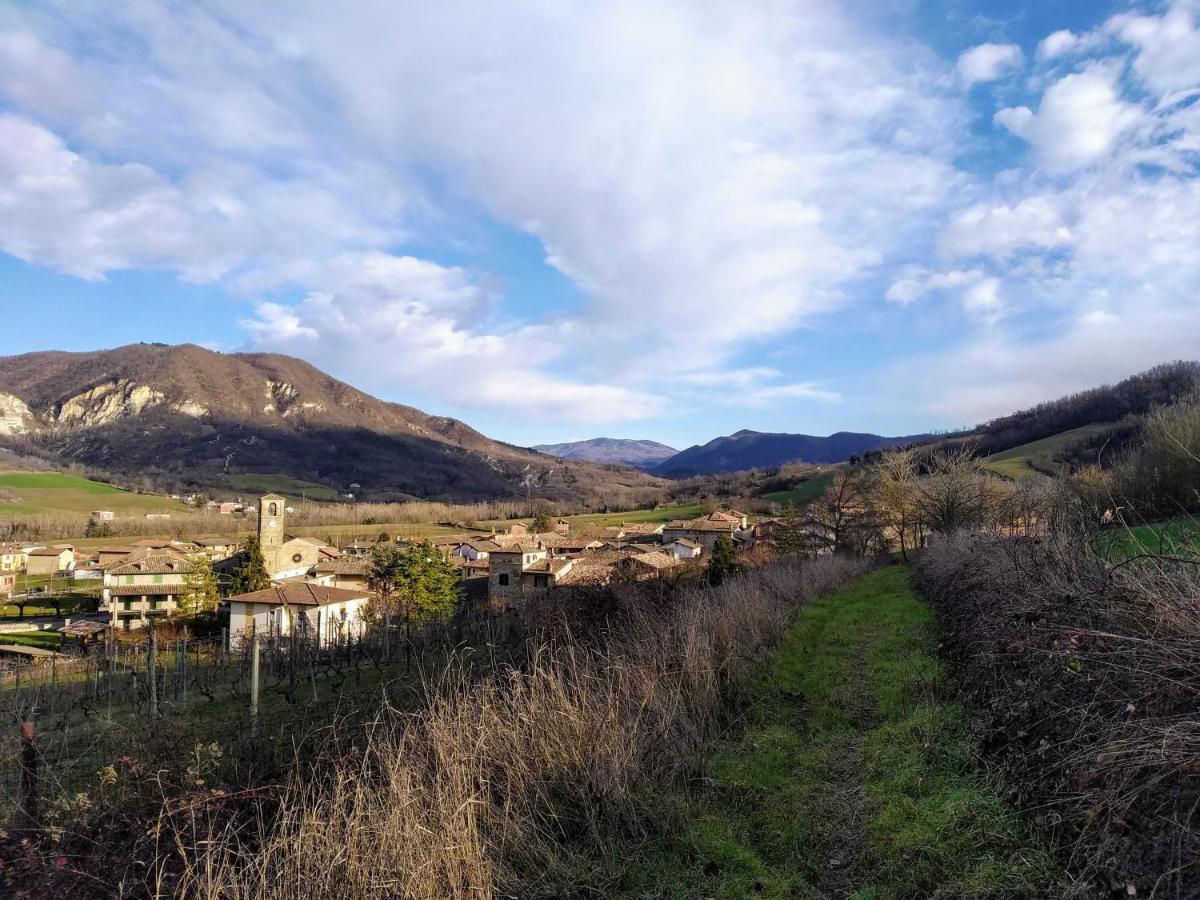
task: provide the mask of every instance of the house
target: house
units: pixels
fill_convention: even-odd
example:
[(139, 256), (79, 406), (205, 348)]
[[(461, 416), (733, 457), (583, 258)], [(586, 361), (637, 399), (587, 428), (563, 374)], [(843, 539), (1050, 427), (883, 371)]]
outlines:
[(459, 557), (473, 562), (488, 559), (490, 552), (502, 549), (501, 545), (494, 541), (486, 538), (473, 538), (461, 542), (450, 551), (451, 558)]
[(112, 627), (128, 630), (146, 625), (153, 618), (169, 617), (179, 610), (181, 598), (187, 593), (187, 579), (192, 570), (191, 562), (171, 549), (154, 550), (148, 549), (134, 554), (124, 562), (107, 568), (104, 575), (100, 612), (109, 612)]
[(651, 538), (659, 536), (663, 533), (665, 525), (661, 523), (623, 523), (617, 526), (609, 526), (604, 529), (606, 539), (613, 541), (635, 540), (641, 538)]
[(24, 569), (26, 558), (24, 549), (17, 544), (0, 544), (0, 572), (17, 572)]
[(213, 561), (224, 559), (231, 555), (239, 549), (239, 544), (236, 538), (201, 538), (194, 541), (195, 546)]
[(679, 560), (671, 555), (661, 551), (650, 551), (652, 552), (633, 553), (626, 555), (616, 565), (617, 572), (637, 580), (643, 580), (664, 577), (672, 570), (680, 566)]
[(521, 594), (523, 575), (530, 566), (548, 558), (548, 552), (540, 542), (526, 539), (518, 541), (490, 552), (488, 559), (489, 565), (489, 602), (503, 606), (518, 598)]
[(561, 534), (568, 534), (571, 529), (571, 525), (569, 521), (562, 518), (557, 518), (552, 526), (555, 532)]
[(123, 546), (100, 547), (97, 552), (98, 558), (98, 563), (101, 568), (105, 568), (123, 560), (136, 551), (133, 546)]
[(51, 575), (70, 570), (74, 564), (74, 550), (72, 546), (64, 545), (49, 547), (35, 547), (26, 554), (26, 572), (30, 575)]
[(374, 545), (360, 542), (354, 542), (340, 547), (340, 550), (343, 555), (359, 557), (366, 557), (371, 555)]
[(739, 543), (753, 543), (753, 531), (748, 528), (745, 514), (734, 511), (730, 513), (716, 512), (696, 519), (670, 521), (661, 532), (664, 545), (683, 538), (701, 545), (705, 551), (711, 552), (722, 535), (728, 536), (732, 540)]
[(16, 573), (9, 571), (0, 571), (0, 596), (8, 597), (15, 593), (16, 589)]
[(116, 516), (112, 510), (93, 510), (91, 513), (91, 517), (99, 521), (106, 521), (113, 520)]
[(662, 544), (662, 550), (677, 559), (686, 560), (694, 559), (702, 555), (704, 547), (699, 543), (684, 536)]
[(294, 635), (311, 637), (321, 648), (361, 637), (365, 630), (364, 614), (371, 598), (370, 591), (339, 588), (306, 581), (291, 581), (261, 590), (229, 598), (229, 642), (231, 647), (237, 646), (256, 634), (283, 637)]
[(316, 565), (314, 579), (319, 584), (345, 589), (365, 591), (369, 590), (370, 559), (348, 555), (344, 555), (337, 558), (320, 560)]
[(231, 515), (242, 510), (242, 504), (235, 502), (230, 502), (229, 501), (219, 503), (216, 508), (220, 515)]

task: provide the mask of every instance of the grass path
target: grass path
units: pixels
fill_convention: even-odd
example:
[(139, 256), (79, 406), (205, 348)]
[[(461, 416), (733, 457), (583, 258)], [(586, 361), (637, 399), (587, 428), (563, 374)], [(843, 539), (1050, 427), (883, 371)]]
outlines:
[(679, 827), (651, 846), (642, 862), (625, 873), (616, 891), (625, 898), (855, 897), (859, 899), (931, 897), (1032, 897), (1055, 876), (1052, 858), (1033, 842), (1000, 798), (998, 785), (976, 772), (968, 711), (948, 697), (947, 674), (936, 655), (937, 629), (930, 609), (909, 589), (907, 568), (890, 566), (804, 608), (764, 672), (749, 685), (749, 718), (737, 737), (715, 747), (707, 763), (706, 780), (691, 796), (677, 797)]

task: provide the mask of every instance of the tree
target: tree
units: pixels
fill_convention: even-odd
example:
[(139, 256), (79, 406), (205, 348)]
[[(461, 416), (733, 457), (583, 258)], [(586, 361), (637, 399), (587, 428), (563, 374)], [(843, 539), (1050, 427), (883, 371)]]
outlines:
[(98, 522), (94, 517), (90, 517), (85, 529), (85, 537), (92, 538), (103, 538), (112, 536), (112, 528), (108, 522)]
[(531, 531), (536, 534), (540, 534), (549, 532), (553, 530), (553, 525), (550, 518), (547, 513), (543, 511), (539, 511), (534, 517), (531, 526)]
[(932, 531), (945, 534), (959, 529), (979, 527), (990, 520), (998, 495), (996, 481), (984, 468), (969, 447), (936, 454), (930, 461), (930, 474), (922, 480), (916, 497), (916, 509), (921, 522)]
[(881, 527), (890, 532), (900, 549), (902, 559), (908, 563), (908, 548), (915, 543), (918, 547), (923, 541), (923, 530), (920, 526), (917, 514), (917, 482), (918, 474), (913, 449), (897, 449), (883, 453), (876, 468), (874, 499)]
[(219, 596), (217, 580), (213, 571), (211, 561), (206, 553), (196, 553), (190, 558), (191, 570), (186, 577), (186, 591), (183, 596), (183, 614), (194, 616), (198, 614), (216, 611)]
[(873, 534), (877, 534), (877, 525), (871, 505), (871, 482), (863, 468), (843, 468), (838, 471), (826, 492), (814, 501), (808, 508), (810, 520), (822, 532), (819, 536), (834, 553), (863, 553)]
[(715, 544), (711, 553), (706, 571), (707, 582), (711, 586), (716, 586), (720, 584), (728, 577), (741, 571), (742, 566), (736, 555), (736, 551), (730, 536), (722, 533)]
[(770, 536), (770, 543), (773, 549), (781, 555), (788, 556), (809, 555), (815, 548), (817, 541), (813, 534), (811, 523), (808, 514), (795, 504), (790, 502), (785, 505), (779, 520)]
[(422, 623), (445, 620), (452, 614), (460, 595), (460, 581), (454, 568), (442, 553), (427, 541), (409, 546), (399, 553), (402, 559), (399, 584), (407, 622)]
[(376, 539), (376, 544), (390, 543), (392, 539), (388, 532), (384, 531), (379, 534)]
[(247, 540), (244, 548), (242, 561), (234, 571), (231, 583), (231, 593), (235, 595), (262, 590), (270, 586), (270, 579), (257, 535), (251, 535)]

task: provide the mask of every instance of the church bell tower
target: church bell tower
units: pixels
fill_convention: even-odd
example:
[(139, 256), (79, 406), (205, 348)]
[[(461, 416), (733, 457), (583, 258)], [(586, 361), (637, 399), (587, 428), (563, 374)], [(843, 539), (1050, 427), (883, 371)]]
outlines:
[(280, 559), (284, 538), (285, 498), (279, 495), (269, 494), (260, 498), (259, 509), (258, 536), (269, 577), (273, 577), (281, 570)]

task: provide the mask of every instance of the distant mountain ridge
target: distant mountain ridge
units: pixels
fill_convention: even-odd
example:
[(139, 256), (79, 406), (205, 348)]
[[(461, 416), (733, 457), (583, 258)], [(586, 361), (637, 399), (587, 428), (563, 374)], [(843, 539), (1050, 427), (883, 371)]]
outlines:
[(262, 353), (219, 353), (192, 345), (137, 344), (103, 351), (76, 353), (49, 351), (0, 358), (0, 445), (53, 462), (76, 462), (114, 475), (207, 488), (230, 488), (238, 475), (270, 473), (343, 490), (359, 484), (359, 499), (430, 499), (453, 500), (538, 496), (567, 500), (592, 490), (654, 484), (646, 475), (626, 469), (557, 459), (491, 439), (459, 421), (376, 399), (291, 356)]
[(684, 450), (664, 461), (652, 470), (655, 475), (680, 479), (697, 475), (726, 473), (755, 468), (771, 468), (794, 462), (825, 464), (843, 462), (851, 456), (885, 448), (925, 442), (933, 437), (927, 434), (896, 437), (888, 437), (866, 433), (840, 432), (824, 437), (801, 434), (768, 433), (743, 430)]
[(653, 441), (642, 439), (617, 439), (602, 437), (581, 441), (553, 444), (535, 445), (532, 449), (557, 457), (601, 463), (622, 464), (644, 469), (649, 469), (680, 452), (672, 447)]

